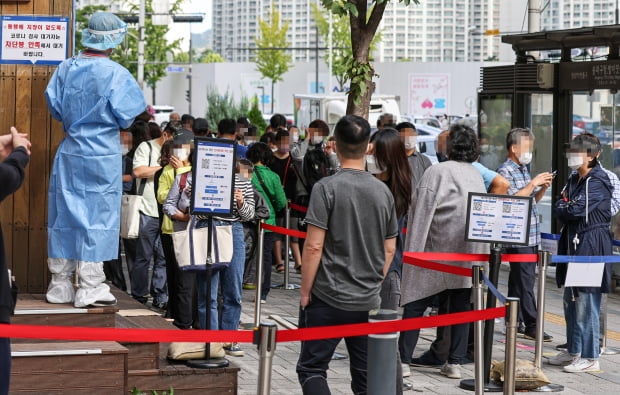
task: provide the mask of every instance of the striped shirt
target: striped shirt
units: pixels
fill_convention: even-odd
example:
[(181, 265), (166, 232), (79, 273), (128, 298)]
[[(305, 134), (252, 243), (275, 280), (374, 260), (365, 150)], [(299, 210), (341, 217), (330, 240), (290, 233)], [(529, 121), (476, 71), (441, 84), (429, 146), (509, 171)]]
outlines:
[[(508, 158), (496, 171), (510, 182), (510, 186), (507, 193), (510, 195), (514, 195), (529, 184), (531, 177), (527, 168), (525, 165), (520, 165)], [(535, 197), (532, 200), (532, 207), (530, 221), (529, 241), (528, 246), (538, 246), (540, 243), (540, 225), (538, 221), (538, 212)], [(538, 189), (536, 187), (530, 196), (533, 198)], [(521, 247), (517, 245), (514, 247)]]
[(244, 200), (242, 207), (238, 208), (235, 200), (233, 200), (233, 212), (231, 217), (214, 217), (214, 218), (229, 222), (242, 221), (250, 221), (254, 219), (255, 211), (254, 193), (252, 187), (251, 181), (235, 173), (235, 178), (234, 189), (242, 189)]

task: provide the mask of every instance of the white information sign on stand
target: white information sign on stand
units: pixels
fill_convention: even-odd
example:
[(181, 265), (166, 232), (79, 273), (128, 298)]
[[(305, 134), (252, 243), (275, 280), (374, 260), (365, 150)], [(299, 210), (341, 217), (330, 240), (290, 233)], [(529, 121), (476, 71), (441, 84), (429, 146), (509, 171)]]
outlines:
[(60, 63), (68, 57), (68, 42), (69, 18), (60, 17), (21, 16), (1, 15), (0, 19), (2, 26), (0, 33), (1, 48), (0, 53), (0, 64), (22, 64), (55, 65)]
[(525, 197), (476, 193), (470, 192), (468, 196), (467, 228), (466, 241), (497, 243), (527, 246), (529, 241), (531, 203), (531, 197)]
[(236, 143), (231, 140), (196, 137), (194, 141), (195, 146), (192, 173), (193, 180), (191, 206), (191, 214), (226, 216), (232, 216), (234, 191)]

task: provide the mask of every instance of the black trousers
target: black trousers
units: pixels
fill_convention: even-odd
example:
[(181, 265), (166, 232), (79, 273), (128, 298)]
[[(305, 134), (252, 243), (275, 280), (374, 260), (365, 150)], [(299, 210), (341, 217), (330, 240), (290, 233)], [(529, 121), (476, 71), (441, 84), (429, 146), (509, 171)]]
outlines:
[(166, 269), (168, 289), (168, 311), (171, 319), (173, 317), (173, 324), (182, 329), (187, 329), (191, 327), (193, 323), (193, 296), (195, 284), (195, 273), (181, 270), (178, 265), (175, 256), (173, 243), (171, 234), (161, 234), (162, 247), (166, 261)]
[[(326, 372), (329, 367), (329, 363), (336, 348), (343, 338), (333, 338), (310, 341), (302, 341), (300, 354), (296, 369), (302, 389), (304, 395), (325, 395), (330, 394)], [(299, 313), (299, 328), (306, 328), (320, 326), (338, 325), (368, 322), (368, 311), (345, 311), (330, 306), (314, 296), (309, 305)], [(350, 359), (351, 386), (353, 394), (365, 394), (367, 387), (367, 336), (344, 338)]]
[(261, 288), (261, 299), (266, 300), (266, 299), (271, 287), (272, 257), (274, 242), (274, 232), (264, 232), (263, 249), (262, 253), (263, 255), (263, 276)]
[(0, 338), (0, 395), (8, 395), (9, 391), (10, 378), (11, 374), (11, 357), (10, 338)]
[[(520, 304), (519, 321), (524, 323), (526, 332), (533, 332), (536, 330), (537, 312), (537, 307), (534, 293), (534, 289), (536, 277), (536, 263), (530, 262), (510, 262), (510, 271), (508, 281), (508, 297), (516, 297), (520, 299)], [(537, 254), (538, 248), (536, 246), (530, 247), (506, 248), (506, 253), (511, 254)]]
[(107, 280), (111, 281), (114, 286), (126, 292), (127, 288), (126, 281), (123, 270), (122, 265), (120, 242), (121, 239), (119, 239), (119, 250), (118, 257), (119, 258), (103, 262), (103, 267), (105, 275)]
[[(466, 360), (469, 328), (469, 323), (454, 325), (444, 328), (444, 331), (449, 331), (449, 335), (442, 331), (441, 336), (449, 336), (449, 351), (447, 357), (448, 363), (455, 364), (464, 364)], [(462, 312), (471, 310), (471, 288), (463, 288), (461, 289), (452, 289), (446, 290), (438, 294), (442, 300), (441, 307), (445, 298), (450, 313)], [(399, 338), (399, 350), (402, 363), (410, 363), (419, 337), (419, 330), (401, 332)], [(435, 295), (430, 296), (404, 305), (403, 319), (421, 317), (428, 306), (432, 304), (433, 299)], [(447, 347), (447, 342), (438, 339), (438, 346)], [(446, 352), (445, 351), (437, 351), (441, 354)]]

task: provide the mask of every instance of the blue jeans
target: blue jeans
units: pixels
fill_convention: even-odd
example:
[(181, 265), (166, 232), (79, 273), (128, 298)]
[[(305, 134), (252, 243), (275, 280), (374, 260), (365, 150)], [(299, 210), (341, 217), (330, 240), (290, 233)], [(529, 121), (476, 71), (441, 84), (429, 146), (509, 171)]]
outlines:
[(166, 267), (166, 263), (161, 242), (159, 220), (157, 217), (151, 217), (140, 213), (140, 221), (139, 236), (137, 240), (135, 261), (130, 273), (131, 291), (133, 298), (144, 304), (147, 300), (148, 289), (148, 271), (151, 259), (152, 257), (154, 262), (151, 281), (150, 293), (153, 297), (153, 303), (164, 303), (168, 301)]
[(582, 358), (593, 359), (598, 359), (600, 353), (599, 334), (599, 319), (601, 300), (601, 293), (588, 293), (580, 292), (577, 297), (573, 298), (573, 289), (567, 286), (564, 291), (563, 304), (566, 323), (566, 332), (568, 352), (573, 355), (580, 354)]
[[(238, 330), (241, 312), (242, 285), (245, 260), (245, 249), (243, 227), (240, 222), (229, 222), (213, 220), (213, 226), (232, 224), (233, 234), (233, 255), (232, 260), (228, 267), (213, 273), (211, 284), (211, 312), (209, 329), (234, 330)], [(201, 328), (206, 328), (206, 272), (200, 272), (196, 275), (198, 290), (198, 312)], [(220, 321), (218, 315), (218, 306), (217, 299), (219, 285), (223, 299), (221, 312), (222, 316)], [(221, 321), (221, 325), (217, 324)]]

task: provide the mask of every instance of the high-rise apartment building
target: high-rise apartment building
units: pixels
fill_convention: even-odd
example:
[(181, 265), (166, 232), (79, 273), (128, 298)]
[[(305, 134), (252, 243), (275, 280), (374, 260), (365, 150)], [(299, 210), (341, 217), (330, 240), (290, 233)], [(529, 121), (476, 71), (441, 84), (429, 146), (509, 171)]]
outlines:
[[(486, 30), (499, 28), (499, 0), (423, 0), (419, 5), (413, 4), (407, 6), (397, 1), (391, 1), (386, 9), (380, 29), (382, 33), (382, 39), (377, 49), (376, 59), (380, 61), (477, 61), (497, 57), (499, 53), (499, 37), (484, 35)], [(291, 48), (310, 48), (315, 46), (315, 24), (312, 16), (310, 3), (321, 3), (317, 0), (220, 0), (213, 3), (213, 49), (231, 61), (247, 61), (252, 57), (248, 48), (254, 48), (254, 38), (258, 33), (258, 17), (266, 18), (269, 14), (272, 4), (277, 8), (281, 15), (281, 20), (290, 22), (288, 38)], [(294, 59), (298, 61), (314, 60), (315, 50), (293, 50)]]
[(491, 35), (485, 35), (486, 30), (499, 29), (499, 0), (424, 0), (418, 5), (412, 4), (408, 6), (395, 1), (389, 3), (385, 11), (381, 26), (382, 39), (378, 49), (378, 58), (382, 61), (399, 61), (403, 60), (420, 61), (479, 61), (497, 57), (499, 52), (499, 37)]
[(248, 61), (253, 57), (255, 45), (254, 40), (260, 33), (258, 19), (269, 19), (272, 5), (279, 12), (281, 22), (289, 22), (287, 38), (294, 61), (309, 61), (315, 59), (316, 51), (308, 49), (316, 46), (316, 33), (314, 20), (312, 16), (310, 3), (319, 3), (319, 0), (219, 0), (213, 2), (213, 50), (219, 53), (227, 60), (240, 62)]
[(609, 0), (605, 1), (597, 0), (549, 0), (543, 13), (541, 19), (541, 27), (546, 30), (555, 30), (575, 28), (585, 26), (595, 26), (613, 24), (615, 23), (615, 13), (618, 3), (616, 0)]

